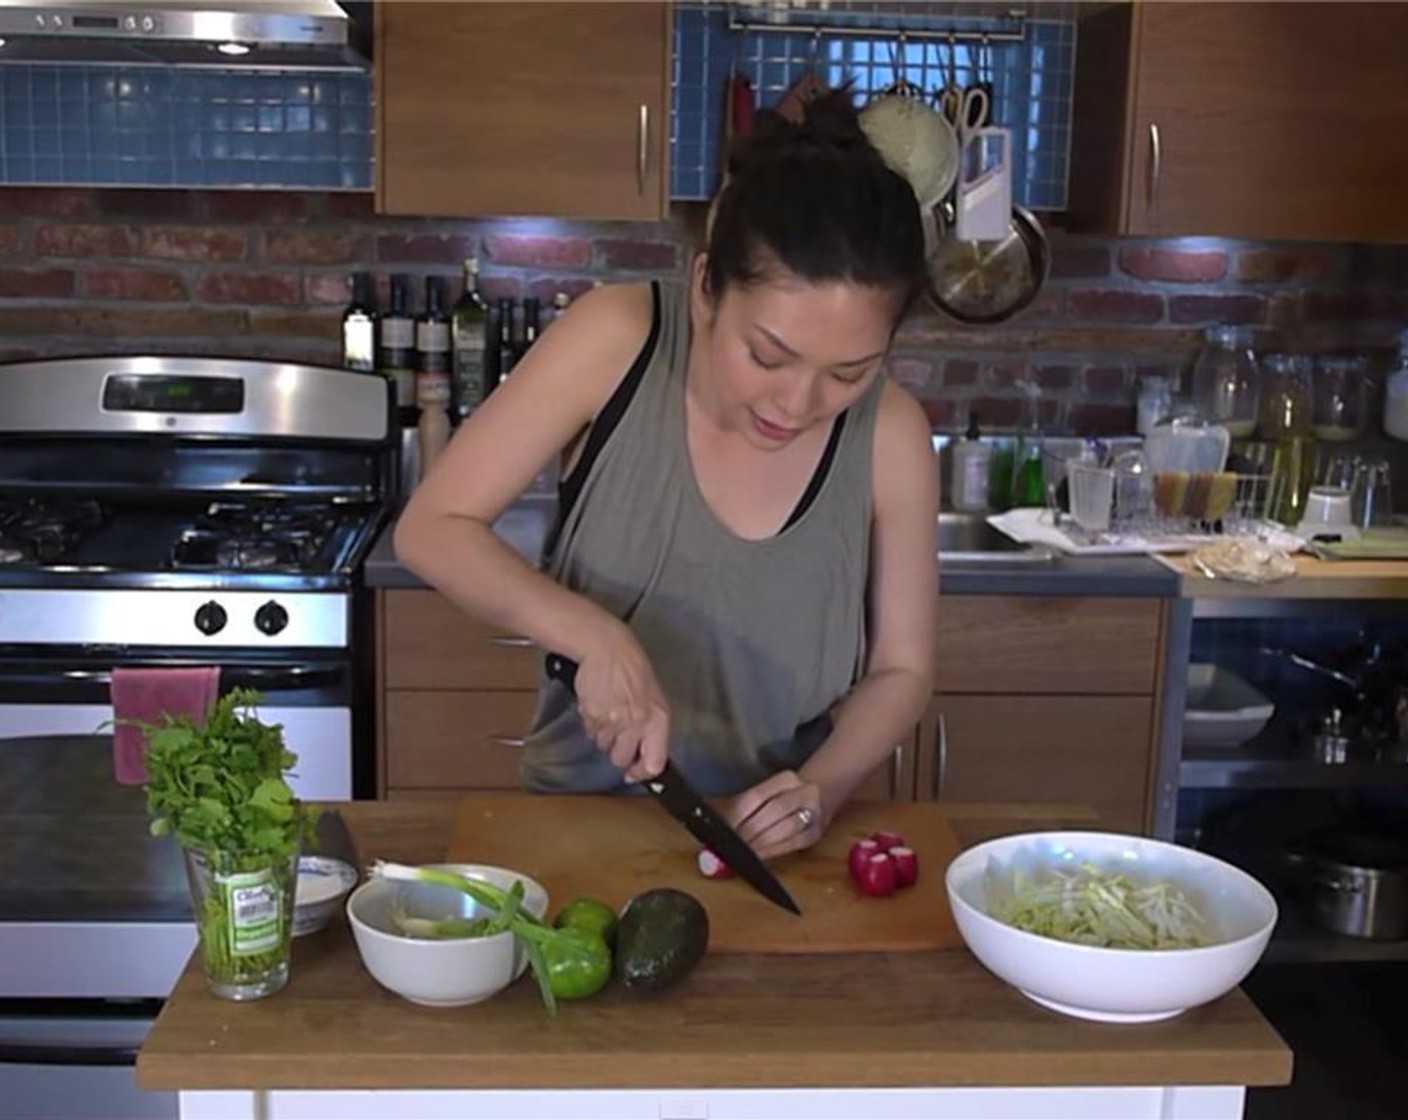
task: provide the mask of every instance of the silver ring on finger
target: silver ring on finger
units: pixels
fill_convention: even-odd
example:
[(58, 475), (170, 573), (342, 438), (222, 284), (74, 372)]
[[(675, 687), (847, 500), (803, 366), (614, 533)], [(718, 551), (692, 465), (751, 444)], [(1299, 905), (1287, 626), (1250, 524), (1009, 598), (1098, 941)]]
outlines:
[(814, 811), (808, 807), (802, 807), (797, 810), (795, 814), (799, 822), (801, 830), (805, 831), (810, 828), (815, 818)]

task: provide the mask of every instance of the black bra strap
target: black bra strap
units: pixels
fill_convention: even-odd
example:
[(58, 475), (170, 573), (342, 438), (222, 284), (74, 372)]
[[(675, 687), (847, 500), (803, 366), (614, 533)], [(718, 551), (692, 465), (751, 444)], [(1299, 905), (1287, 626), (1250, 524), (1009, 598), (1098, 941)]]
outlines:
[(785, 531), (801, 518), (816, 500), (834, 461), (847, 416), (843, 411), (833, 422), (826, 447), (807, 487), (781, 530)]
[(592, 466), (624, 416), (655, 353), (661, 328), (662, 316), (661, 292), (658, 281), (652, 281), (652, 324), (646, 340), (633, 363), (589, 428), (581, 453), (567, 476), (559, 480), (557, 513), (555, 522), (545, 542), (543, 555), (545, 559), (551, 556), (562, 527), (579, 497)]

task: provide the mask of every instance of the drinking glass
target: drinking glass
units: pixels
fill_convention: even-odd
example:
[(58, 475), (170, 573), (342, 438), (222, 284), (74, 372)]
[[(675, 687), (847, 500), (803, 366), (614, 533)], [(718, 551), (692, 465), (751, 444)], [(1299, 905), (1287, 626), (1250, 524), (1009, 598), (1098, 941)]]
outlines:
[(1073, 459), (1067, 462), (1071, 515), (1079, 526), (1089, 532), (1102, 532), (1109, 529), (1114, 496), (1115, 470)]

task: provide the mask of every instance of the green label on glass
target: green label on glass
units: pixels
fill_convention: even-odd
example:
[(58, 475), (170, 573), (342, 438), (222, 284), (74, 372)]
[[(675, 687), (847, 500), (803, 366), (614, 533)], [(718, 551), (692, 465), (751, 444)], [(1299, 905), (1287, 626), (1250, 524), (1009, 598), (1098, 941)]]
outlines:
[(279, 944), (281, 921), (282, 895), (271, 868), (258, 871), (217, 877), (217, 884), (225, 898), (228, 917), (231, 952), (237, 956), (247, 956), (267, 951)]

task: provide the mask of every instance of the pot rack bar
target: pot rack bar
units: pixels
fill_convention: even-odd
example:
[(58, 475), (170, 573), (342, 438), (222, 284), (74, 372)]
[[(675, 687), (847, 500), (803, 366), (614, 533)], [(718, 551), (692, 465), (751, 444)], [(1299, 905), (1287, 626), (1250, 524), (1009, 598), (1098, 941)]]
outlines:
[[(1011, 8), (995, 13), (975, 13), (965, 18), (986, 23), (999, 23), (997, 29), (955, 26), (936, 27), (932, 24), (939, 18), (957, 19), (966, 17), (952, 11), (943, 17), (927, 12), (921, 14), (901, 13), (892, 8), (883, 14), (887, 22), (845, 22), (839, 17), (861, 14), (839, 6), (830, 9), (785, 7), (781, 5), (732, 4), (728, 4), (728, 29), (735, 33), (758, 32), (822, 36), (881, 37), (942, 43), (975, 42), (989, 44), (1025, 42), (1028, 15), (1023, 8)], [(805, 15), (807, 20), (794, 19), (794, 13)]]

